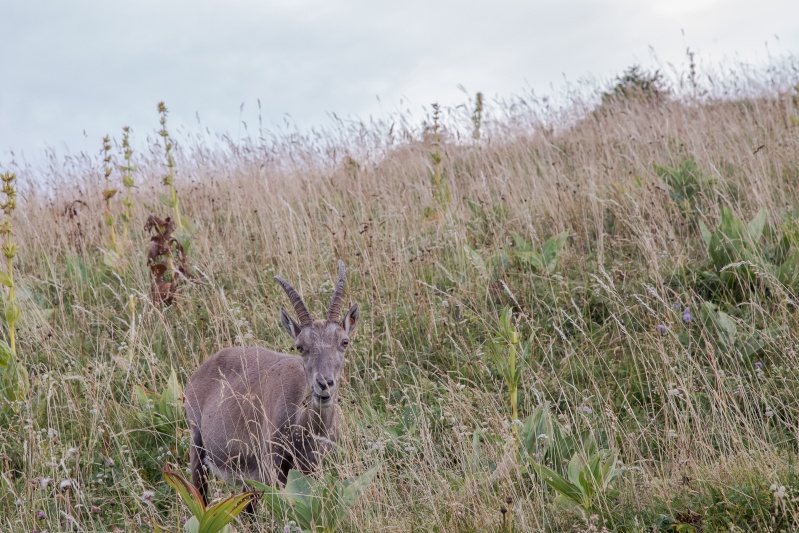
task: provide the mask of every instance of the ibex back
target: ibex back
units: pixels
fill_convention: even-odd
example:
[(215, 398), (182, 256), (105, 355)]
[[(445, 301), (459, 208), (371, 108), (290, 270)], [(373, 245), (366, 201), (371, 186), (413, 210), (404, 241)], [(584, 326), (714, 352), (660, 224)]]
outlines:
[(207, 501), (207, 467), (228, 482), (240, 482), (249, 478), (273, 485), (284, 483), (291, 467), (307, 473), (315, 469), (322, 455), (336, 443), (338, 435), (337, 407), (338, 385), (344, 363), (344, 354), (359, 317), (359, 307), (354, 303), (341, 320), (340, 311), (343, 299), (345, 268), (339, 260), (339, 276), (325, 320), (313, 320), (303, 300), (294, 288), (280, 277), (274, 277), (288, 295), (299, 321), (295, 322), (282, 307), (280, 314), (281, 322), (294, 341), (299, 355), (279, 353), (259, 346), (226, 348), (218, 352), (201, 365), (190, 378), (185, 391), (185, 409), (191, 432), (190, 458), (193, 482)]

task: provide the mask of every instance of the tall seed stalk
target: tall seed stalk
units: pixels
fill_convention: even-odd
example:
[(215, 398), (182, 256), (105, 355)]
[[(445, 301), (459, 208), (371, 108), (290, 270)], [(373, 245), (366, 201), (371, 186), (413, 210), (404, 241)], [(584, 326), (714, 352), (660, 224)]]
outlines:
[(502, 312), (500, 318), (500, 337), (496, 339), (507, 345), (508, 355), (504, 364), (500, 364), (507, 387), (511, 414), (511, 425), (513, 437), (518, 449), (519, 440), (518, 387), (521, 376), (521, 368), (518, 364), (518, 351), (520, 342), (520, 338), (518, 330), (512, 322), (512, 311), (511, 307), (505, 307)]
[(103, 139), (103, 164), (105, 183), (105, 188), (103, 192), (103, 196), (106, 204), (105, 217), (105, 223), (109, 226), (110, 236), (110, 246), (113, 252), (117, 252), (117, 244), (115, 228), (115, 218), (112, 211), (111, 201), (118, 191), (118, 190), (111, 187), (110, 178), (113, 171), (111, 163), (112, 159), (111, 152), (111, 145), (110, 138), (107, 134)]
[(124, 208), (122, 219), (124, 223), (124, 237), (127, 238), (129, 230), (129, 226), (132, 219), (132, 205), (131, 192), (134, 182), (132, 174), (137, 168), (131, 164), (133, 150), (130, 145), (130, 127), (126, 126), (122, 128), (123, 132), (122, 142), (123, 156), (125, 163), (120, 168), (122, 175), (122, 183), (126, 190), (125, 198), (122, 201)]
[(166, 125), (168, 110), (163, 102), (159, 102), (158, 109), (160, 116), (161, 129), (158, 134), (163, 138), (168, 171), (167, 175), (163, 179), (163, 184), (169, 186), (170, 195), (166, 203), (174, 209), (176, 229), (181, 232), (184, 228), (180, 214), (179, 203), (179, 199), (174, 185), (176, 164), (172, 154), (173, 144), (169, 137), (168, 131)]
[[(5, 215), (5, 219), (0, 229), (0, 233), (5, 235), (5, 241), (2, 245), (2, 251), (7, 260), (7, 269), (5, 273), (0, 272), (0, 282), (9, 289), (8, 296), (5, 303), (5, 316), (9, 330), (9, 344), (8, 349), (10, 357), (6, 357), (5, 363), (7, 364), (9, 359), (15, 359), (17, 354), (16, 345), (15, 325), (20, 315), (20, 309), (16, 301), (13, 268), (13, 259), (16, 254), (17, 247), (12, 241), (12, 225), (11, 216), (16, 206), (16, 193), (15, 186), (16, 174), (8, 172), (0, 176), (3, 183), (2, 190), (6, 200), (0, 205)], [(4, 359), (0, 355), (0, 363)], [(3, 346), (3, 350), (7, 347)]]

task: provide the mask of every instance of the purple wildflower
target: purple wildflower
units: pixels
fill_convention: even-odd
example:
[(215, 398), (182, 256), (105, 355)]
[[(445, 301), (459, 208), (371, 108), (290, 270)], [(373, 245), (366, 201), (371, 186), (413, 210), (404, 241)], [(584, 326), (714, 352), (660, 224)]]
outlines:
[(663, 324), (658, 324), (656, 328), (658, 332), (662, 335), (666, 333), (668, 328)]
[(42, 520), (46, 518), (46, 514), (45, 511), (41, 510), (37, 513), (38, 519)]
[(683, 314), (683, 321), (687, 323), (689, 323), (693, 320), (693, 316), (690, 312), (690, 307), (686, 307)]
[(763, 371), (764, 369), (764, 365), (762, 362), (758, 361), (754, 363), (755, 368), (758, 370)]
[(680, 302), (679, 301), (675, 301), (673, 305), (674, 308), (678, 310), (678, 311), (682, 309), (682, 306)]

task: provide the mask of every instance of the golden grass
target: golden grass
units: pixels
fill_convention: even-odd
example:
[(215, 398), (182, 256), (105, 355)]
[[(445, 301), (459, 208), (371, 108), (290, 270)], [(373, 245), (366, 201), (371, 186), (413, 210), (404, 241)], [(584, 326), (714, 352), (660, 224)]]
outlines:
[[(87, 157), (62, 164), (48, 187), (29, 185), (15, 220), (23, 317), (19, 332), (20, 357), (29, 368), (33, 390), (27, 402), (6, 408), (0, 443), (0, 530), (66, 529), (72, 519), (80, 531), (147, 528), (151, 516), (173, 526), (182, 512), (156, 470), (165, 461), (187, 466), (185, 421), (180, 420), (171, 438), (140, 422), (135, 387), (161, 392), (173, 366), (182, 384), (199, 363), (223, 346), (252, 341), (288, 351), (290, 339), (277, 326), (278, 308), (286, 303), (272, 276), (289, 278), (318, 315), (331, 294), (336, 257), (348, 264), (348, 296), (362, 305), (362, 319), (348, 363), (341, 407), (346, 421), (342, 449), (327, 466), (349, 476), (381, 460), (384, 469), (352, 514), (353, 531), (497, 531), (506, 496), (517, 531), (589, 529), (591, 520), (553, 504), (553, 494), (514, 460), (505, 391), (489, 354), (501, 307), (515, 305), (523, 338), (532, 338), (531, 356), (522, 369), (520, 407), (524, 417), (543, 400), (551, 401), (564, 424), (591, 431), (619, 453), (627, 467), (617, 499), (600, 501), (596, 512), (608, 527), (651, 530), (653, 517), (708, 491), (756, 483), (790, 485), (799, 428), (796, 296), (773, 280), (732, 306), (739, 332), (782, 327), (767, 344), (764, 372), (755, 372), (752, 361), (720, 349), (710, 330), (683, 323), (672, 305), (678, 299), (698, 316), (703, 296), (677, 272), (702, 270), (709, 260), (695, 221), (716, 228), (719, 205), (729, 205), (744, 221), (766, 208), (769, 223), (778, 228), (784, 214), (799, 203), (799, 129), (789, 119), (796, 112), (790, 95), (758, 90), (741, 100), (671, 101), (622, 100), (590, 113), (579, 102), (561, 114), (511, 108), (485, 106), (481, 141), (458, 141), (453, 125), (441, 138), (442, 169), (453, 200), (438, 220), (425, 220), (424, 207), (437, 205), (429, 180), (431, 147), (422, 131), (389, 131), (389, 124), (344, 124), (328, 132), (211, 147), (191, 138), (174, 152), (183, 218), (194, 221), (189, 264), (198, 282), (183, 284), (178, 304), (165, 310), (152, 303), (143, 224), (149, 213), (170, 214), (157, 200), (164, 169), (157, 152), (139, 158), (129, 238), (118, 237), (122, 265), (104, 266), (103, 185), (96, 162)], [(690, 156), (715, 184), (694, 222), (680, 211), (653, 165), (676, 166)], [(554, 274), (525, 271), (513, 262), (512, 231), (536, 246), (560, 231), (570, 232), (569, 245)], [(773, 513), (796, 527), (796, 504), (780, 509), (776, 502)], [(263, 514), (244, 527), (254, 531), (270, 522)], [(484, 209), (483, 221), (468, 208), (467, 198)], [(410, 431), (397, 435), (405, 416), (415, 419)], [(694, 344), (687, 348), (678, 335), (692, 331)], [(56, 488), (66, 479), (76, 479), (78, 488)]]

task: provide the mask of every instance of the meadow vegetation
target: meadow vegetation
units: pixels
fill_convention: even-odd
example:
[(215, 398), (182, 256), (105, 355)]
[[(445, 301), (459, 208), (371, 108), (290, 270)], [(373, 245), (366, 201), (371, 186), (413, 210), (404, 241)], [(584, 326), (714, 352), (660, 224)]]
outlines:
[[(68, 156), (38, 170), (14, 164), (19, 204), (12, 213), (14, 300), (5, 298), (2, 316), (15, 315), (14, 337), (3, 323), (2, 339), (15, 349), (4, 368), (0, 404), (0, 531), (153, 531), (153, 522), (175, 532), (191, 514), (173, 488), (187, 468), (189, 435), (181, 404), (182, 387), (197, 366), (221, 347), (258, 343), (288, 352), (293, 345), (277, 321), (285, 296), (272, 276), (289, 278), (308, 303), (327, 302), (334, 287), (336, 258), (347, 263), (347, 296), (363, 310), (341, 383), (342, 439), (317, 479), (295, 479), (295, 493), (272, 493), (253, 516), (236, 520), (239, 531), (287, 531), (298, 526), (347, 531), (791, 531), (799, 526), (799, 146), (797, 64), (792, 60), (761, 68), (697, 74), (693, 63), (682, 78), (670, 80), (655, 72), (632, 68), (606, 87), (575, 91), (558, 100), (527, 95), (499, 102), (480, 97), (454, 110), (436, 107), (422, 126), (403, 114), (368, 123), (339, 121), (308, 134), (257, 132), (242, 140), (168, 134), (165, 106), (150, 150), (135, 151), (137, 132), (126, 129), (123, 143), (110, 140), (96, 156)], [(215, 480), (210, 488), (217, 501), (225, 501), (234, 489)], [(160, 234), (164, 248), (151, 252)]]

